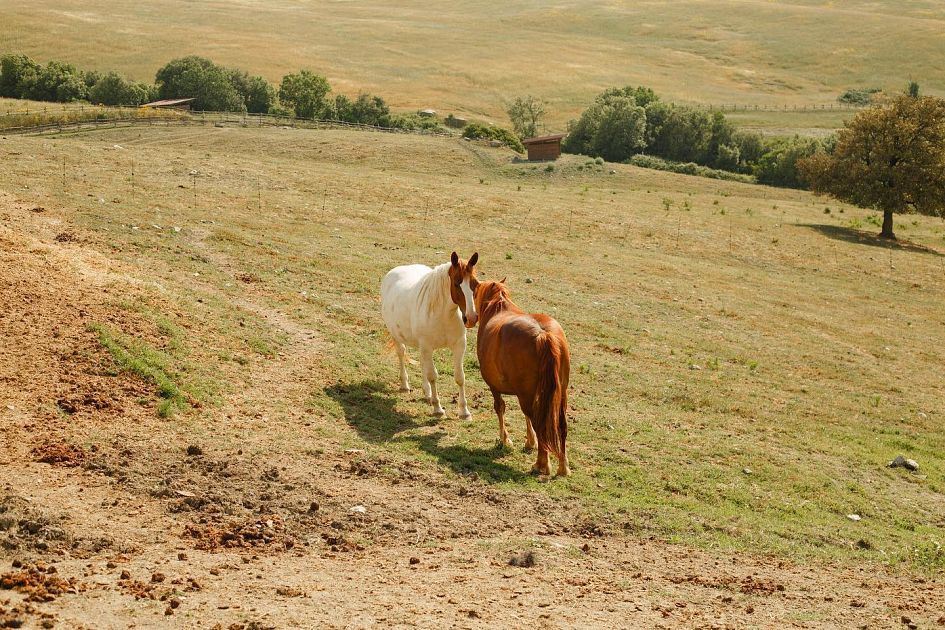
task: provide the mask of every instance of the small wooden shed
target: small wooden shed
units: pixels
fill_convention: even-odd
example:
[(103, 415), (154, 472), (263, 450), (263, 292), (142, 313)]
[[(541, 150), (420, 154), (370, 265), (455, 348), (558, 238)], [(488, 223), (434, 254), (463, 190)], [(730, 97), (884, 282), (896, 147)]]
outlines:
[(566, 133), (548, 135), (530, 138), (528, 138), (522, 141), (527, 150), (529, 161), (552, 161), (557, 159), (561, 153), (561, 141), (566, 137)]

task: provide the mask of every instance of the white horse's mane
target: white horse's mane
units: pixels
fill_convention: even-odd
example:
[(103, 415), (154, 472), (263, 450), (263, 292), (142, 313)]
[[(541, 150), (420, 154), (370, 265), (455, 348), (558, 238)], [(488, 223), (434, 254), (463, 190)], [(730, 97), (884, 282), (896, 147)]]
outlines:
[(431, 315), (442, 312), (448, 304), (458, 309), (451, 301), (449, 284), (450, 278), (448, 273), (451, 263), (447, 262), (437, 266), (418, 282), (418, 298), (421, 304), (421, 309)]

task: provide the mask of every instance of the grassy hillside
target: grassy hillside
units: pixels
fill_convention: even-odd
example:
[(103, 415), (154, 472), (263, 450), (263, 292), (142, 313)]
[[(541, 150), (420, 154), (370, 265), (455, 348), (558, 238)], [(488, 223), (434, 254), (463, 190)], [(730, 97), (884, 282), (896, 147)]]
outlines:
[[(700, 179), (566, 158), (550, 168), (512, 162), (509, 153), (456, 140), (331, 131), (189, 129), (117, 130), (64, 138), (8, 138), (1, 146), (0, 188), (72, 209), (70, 218), (94, 245), (133, 268), (181, 310), (160, 315), (172, 324), (186, 317), (200, 325), (172, 328), (186, 362), (165, 369), (214, 393), (183, 418), (204, 439), (236, 448), (238, 432), (209, 430), (223, 422), (220, 405), (238, 395), (250, 368), (279, 356), (294, 330), (318, 330), (321, 359), (303, 396), (309, 415), (305, 426), (269, 436), (284, 459), (302, 463), (327, 445), (361, 449), (378, 462), (418, 461), (436, 477), (472, 476), (512, 492), (543, 492), (572, 500), (613, 528), (704, 546), (907, 565), (917, 571), (940, 570), (945, 482), (942, 363), (945, 227), (940, 220), (898, 217), (899, 244), (877, 243), (874, 215), (800, 192)], [(496, 422), (472, 352), (466, 360), (473, 421), (456, 421), (449, 360), (440, 356), (441, 391), (451, 418), (435, 423), (417, 394), (397, 394), (395, 359), (383, 354), (384, 334), (378, 313), (377, 283), (388, 268), (404, 262), (444, 262), (452, 250), (480, 253), (484, 277), (508, 276), (514, 299), (526, 310), (551, 312), (563, 323), (573, 346), (572, 478), (544, 483), (527, 475), (529, 454), (495, 450)], [(244, 413), (281, 419), (288, 403), (276, 380), (271, 399)], [(885, 467), (899, 452), (920, 462), (918, 475)], [(522, 443), (522, 418), (517, 410), (509, 414), (517, 444)], [(135, 307), (152, 313), (161, 303)]]
[(28, 3), (0, 0), (4, 22), (0, 50), (23, 52), (42, 60), (58, 58), (92, 69), (116, 69), (138, 80), (151, 80), (156, 69), (172, 57), (197, 53), (278, 80), (284, 73), (306, 67), (326, 74), (339, 92), (366, 90), (386, 95), (397, 108), (430, 107), (501, 120), (503, 100), (529, 91), (549, 101), (550, 125), (559, 128), (605, 86), (642, 83), (649, 85), (670, 99), (710, 103), (795, 104), (832, 102), (846, 87), (876, 87), (899, 90), (912, 78), (930, 93), (945, 93), (941, 52), (945, 10), (938, 2), (828, 2), (815, 0), (772, 3), (764, 0), (617, 2), (562, 1), (550, 4), (516, 0), (499, 4), (478, 0), (437, 5), (409, 0), (392, 2), (293, 2), (275, 0), (211, 3), (164, 0), (158, 3), (38, 0)]

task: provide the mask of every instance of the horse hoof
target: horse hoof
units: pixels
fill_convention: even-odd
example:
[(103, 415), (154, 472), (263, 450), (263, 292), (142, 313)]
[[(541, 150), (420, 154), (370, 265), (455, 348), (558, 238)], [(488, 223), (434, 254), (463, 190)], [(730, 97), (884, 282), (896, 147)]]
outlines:
[(408, 386), (401, 386), (399, 390), (401, 392), (408, 393), (412, 391), (412, 389)]
[(543, 469), (536, 464), (531, 467), (530, 474), (541, 476), (550, 476), (550, 469)]
[(445, 410), (441, 409), (434, 409), (432, 413), (433, 417), (444, 417), (446, 414)]
[(501, 451), (509, 450), (513, 448), (513, 444), (512, 444), (511, 440), (504, 441), (500, 440), (496, 442), (496, 448)]
[(559, 469), (556, 476), (559, 477), (567, 477), (571, 475), (571, 470), (568, 468), (562, 469), (564, 470)]
[(465, 412), (460, 412), (459, 416), (458, 416), (460, 420), (469, 420), (473, 417), (470, 411), (466, 410)]
[(531, 452), (535, 450), (536, 449), (536, 445), (534, 444), (530, 444), (526, 443), (523, 448), (524, 452)]

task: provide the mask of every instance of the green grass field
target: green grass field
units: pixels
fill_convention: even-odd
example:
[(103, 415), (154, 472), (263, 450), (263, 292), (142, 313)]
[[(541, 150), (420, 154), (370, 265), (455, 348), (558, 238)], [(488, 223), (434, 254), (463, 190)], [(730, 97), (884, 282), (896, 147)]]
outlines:
[(167, 0), (158, 3), (38, 0), (28, 3), (0, 0), (0, 51), (26, 53), (42, 61), (57, 58), (94, 70), (118, 70), (137, 80), (153, 80), (154, 72), (171, 58), (195, 53), (278, 81), (284, 73), (306, 67), (327, 75), (336, 90), (351, 95), (363, 90), (382, 94), (398, 109), (430, 108), (504, 123), (503, 101), (524, 93), (537, 94), (549, 103), (548, 127), (561, 130), (604, 87), (631, 84), (647, 84), (671, 100), (703, 103), (793, 105), (832, 103), (845, 88), (870, 86), (899, 91), (915, 79), (927, 93), (945, 94), (941, 34), (945, 28), (945, 7), (929, 0), (903, 2), (855, 0), (841, 3), (812, 0), (774, 3), (762, 0), (614, 2), (595, 3), (571, 1), (541, 4), (516, 0), (499, 4), (478, 0), (436, 6), (411, 0), (395, 2), (289, 2), (285, 0), (250, 0), (234, 3), (201, 3)]
[[(0, 188), (65, 208), (92, 244), (127, 265), (178, 311), (161, 315), (174, 324), (199, 323), (174, 332), (187, 366), (160, 365), (183, 381), (209, 379), (216, 398), (181, 417), (208, 441), (233, 439), (206, 429), (219, 419), (219, 404), (240, 389), (248, 369), (283, 351), (292, 325), (318, 330), (324, 349), (315, 387), (304, 393), (313, 427), (272, 437), (284, 458), (302, 463), (315, 447), (365, 448), (368, 458), (418, 461), (435, 476), (471, 475), (512, 492), (542, 492), (575, 500), (612, 528), (713, 548), (770, 552), (790, 557), (882, 562), (922, 572), (944, 569), (945, 440), (941, 431), (945, 261), (945, 223), (926, 217), (898, 216), (899, 244), (878, 243), (875, 215), (806, 193), (681, 176), (565, 157), (549, 169), (511, 161), (511, 153), (451, 139), (335, 131), (174, 128), (113, 130), (58, 138), (9, 137), (1, 146)], [(441, 397), (452, 417), (437, 424), (418, 395), (398, 394), (395, 357), (386, 355), (378, 302), (378, 281), (391, 266), (408, 262), (440, 263), (455, 249), (467, 256), (477, 249), (484, 278), (508, 276), (514, 299), (526, 310), (552, 313), (567, 330), (573, 351), (571, 454), (574, 477), (545, 483), (528, 475), (529, 454), (495, 449), (497, 428), (489, 394), (478, 375), (474, 351), (467, 356), (467, 386), (475, 419), (456, 421), (448, 355), (439, 356)], [(920, 461), (918, 475), (885, 466), (899, 453)], [(518, 446), (525, 430), (517, 408), (508, 417)], [(261, 413), (278, 418), (286, 402), (276, 395)], [(261, 306), (249, 312), (244, 305), (248, 286)]]

